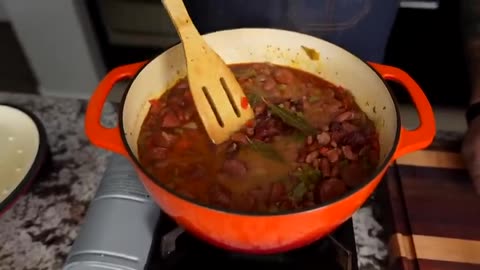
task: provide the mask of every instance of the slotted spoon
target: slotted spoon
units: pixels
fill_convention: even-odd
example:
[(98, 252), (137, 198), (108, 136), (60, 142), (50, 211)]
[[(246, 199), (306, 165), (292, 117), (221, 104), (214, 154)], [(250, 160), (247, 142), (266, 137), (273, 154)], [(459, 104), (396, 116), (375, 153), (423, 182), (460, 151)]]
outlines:
[(204, 40), (192, 22), (188, 13), (182, 0), (162, 0), (163, 4), (175, 26), (182, 42), (185, 53), (188, 79), (194, 102), (201, 119), (210, 138), (215, 144), (219, 144), (225, 141), (235, 132), (245, 125), (247, 121), (253, 118), (254, 114), (242, 89), (234, 75), (225, 63), (209, 46)]

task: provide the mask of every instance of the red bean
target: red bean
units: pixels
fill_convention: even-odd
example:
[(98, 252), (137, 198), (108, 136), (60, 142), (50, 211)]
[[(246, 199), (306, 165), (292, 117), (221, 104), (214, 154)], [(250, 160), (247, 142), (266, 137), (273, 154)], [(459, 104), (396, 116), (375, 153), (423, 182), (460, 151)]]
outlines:
[(216, 205), (219, 205), (223, 207), (230, 207), (232, 200), (231, 195), (232, 195), (230, 191), (226, 188), (222, 186), (219, 184), (215, 184), (210, 187), (209, 192), (209, 196), (210, 202)]
[(248, 194), (243, 194), (239, 196), (238, 195), (235, 201), (235, 208), (244, 211), (255, 211), (256, 202), (255, 198), (252, 195)]
[(262, 204), (264, 205), (269, 199), (270, 198), (272, 185), (268, 185), (264, 186), (259, 186), (252, 189), (248, 192), (250, 195), (254, 197), (257, 203)]
[(254, 107), (254, 111), (256, 116), (260, 115), (261, 114), (266, 111), (267, 107), (265, 103), (260, 103)]
[(175, 94), (172, 94), (168, 96), (168, 107), (173, 106), (183, 106), (184, 102), (183, 97), (183, 95), (179, 95), (178, 91), (177, 93), (176, 91)]
[(357, 160), (358, 158), (358, 154), (352, 152), (352, 150), (350, 146), (348, 145), (344, 145), (346, 146), (342, 146), (342, 150), (343, 154), (347, 159), (352, 160)]
[(343, 166), (340, 171), (340, 175), (342, 180), (350, 187), (354, 187), (362, 183), (365, 179), (368, 176), (367, 171), (359, 162), (352, 162), (347, 165)]
[(229, 159), (231, 160), (227, 160), (224, 162), (222, 170), (227, 174), (230, 176), (235, 177), (241, 177), (247, 174), (247, 168), (244, 162), (241, 161), (236, 159)]
[(368, 140), (366, 136), (363, 132), (360, 131), (356, 131), (342, 137), (341, 141), (343, 144), (350, 145), (358, 149), (360, 146), (360, 148), (364, 146), (364, 145), (368, 143)]
[(342, 127), (345, 132), (349, 133), (354, 132), (359, 130), (359, 127), (351, 123), (347, 122), (342, 122)]
[(333, 149), (327, 152), (327, 157), (330, 162), (333, 163), (337, 162), (339, 159), (339, 154), (338, 149)]
[(316, 159), (319, 155), (320, 153), (318, 151), (314, 151), (312, 152), (306, 156), (305, 161), (306, 163), (311, 164), (315, 158)]
[(271, 203), (273, 203), (277, 202), (281, 200), (285, 197), (286, 193), (286, 189), (284, 184), (280, 182), (276, 182), (272, 184), (271, 196), (270, 199)]
[(355, 119), (356, 114), (352, 111), (346, 111), (337, 116), (334, 120), (338, 122), (341, 122)]
[(323, 132), (319, 134), (316, 137), (317, 140), (319, 144), (323, 146), (323, 145), (327, 145), (330, 141), (331, 140), (330, 136), (327, 132)]
[(325, 147), (321, 147), (319, 150), (320, 154), (324, 156), (328, 155), (327, 154), (330, 150), (329, 148)]
[(338, 163), (334, 165), (331, 170), (331, 175), (332, 177), (336, 177), (338, 176), (340, 171), (340, 167), (339, 167)]
[(320, 165), (321, 159), (315, 159), (312, 163), (313, 167), (317, 169), (319, 169)]
[(180, 194), (181, 194), (186, 197), (191, 199), (195, 198), (193, 194), (188, 190), (184, 188), (176, 188), (176, 191)]
[(157, 160), (161, 160), (166, 158), (167, 157), (168, 149), (163, 147), (155, 147), (150, 150), (150, 155), (152, 159)]
[(282, 84), (291, 84), (294, 80), (295, 78), (293, 74), (290, 70), (283, 68), (277, 68), (273, 73), (274, 77), (276, 81)]
[(347, 189), (344, 183), (340, 180), (336, 178), (330, 178), (330, 179), (323, 181), (319, 186), (317, 190), (317, 196), (319, 196), (320, 200), (323, 202), (329, 201), (338, 197), (345, 193)]
[[(375, 127), (359, 109), (348, 91), (340, 90), (326, 82), (310, 78), (308, 74), (298, 74), (289, 68), (265, 64), (233, 67), (234, 73), (240, 76), (239, 81), (246, 94), (256, 93), (271, 103), (297, 113), (318, 130), (316, 134), (307, 136), (304, 140), (296, 141), (297, 136), (293, 135), (297, 131), (287, 120), (272, 112), (264, 102), (252, 103), (256, 120), (248, 123), (221, 145), (215, 145), (209, 139), (201, 123), (186, 79), (179, 81), (175, 87), (160, 100), (151, 101), (151, 108), (142, 128), (145, 141), (139, 142), (139, 148), (146, 149), (144, 153), (140, 153), (141, 161), (160, 179), (170, 179), (176, 175), (173, 188), (189, 197), (196, 196), (198, 200), (226, 208), (255, 212), (299, 209), (312, 206), (320, 202), (330, 201), (345, 193), (349, 187), (354, 187), (364, 181), (372, 169), (377, 164), (379, 156), (379, 147)], [(285, 180), (271, 179), (265, 184), (249, 177), (249, 170), (263, 165), (251, 164), (249, 169), (239, 156), (243, 159), (249, 139), (275, 143), (274, 149), (284, 158), (285, 166), (293, 166), (292, 170), (307, 166), (321, 171), (322, 177), (314, 184), (299, 186), (299, 178), (291, 175), (295, 171), (290, 171)], [(220, 185), (234, 179), (248, 182), (230, 184), (260, 185), (246, 192), (242, 192)], [(283, 147), (283, 138), (292, 137), (292, 147), (287, 146)], [(300, 194), (298, 200), (293, 200), (288, 195), (295, 189), (295, 194)], [(195, 123), (198, 128), (192, 128), (191, 123)], [(218, 156), (219, 162), (213, 162)]]
[[(189, 87), (188, 81), (186, 80), (181, 80), (181, 82), (180, 80), (176, 86), (177, 89), (188, 89)], [(188, 92), (189, 94), (189, 91), (184, 92), (186, 93)]]
[(177, 116), (173, 111), (168, 111), (164, 116), (162, 122), (162, 127), (167, 128), (172, 128), (179, 127), (181, 124), (180, 120)]
[(190, 121), (193, 116), (195, 112), (193, 110), (189, 110), (187, 109), (183, 111), (183, 121), (186, 122)]
[(324, 177), (327, 177), (331, 175), (331, 169), (330, 164), (328, 160), (329, 159), (322, 158), (320, 164), (320, 169)]
[(195, 164), (191, 166), (187, 166), (187, 167), (182, 173), (185, 177), (194, 180), (198, 180), (204, 178), (207, 174), (207, 170), (205, 164), (199, 163), (200, 164)]
[(246, 144), (248, 143), (248, 139), (247, 135), (244, 134), (240, 132), (236, 132), (238, 133), (234, 133), (230, 138), (232, 141), (241, 143), (242, 144)]
[(149, 101), (151, 105), (150, 109), (150, 113), (153, 114), (160, 114), (164, 109), (166, 104), (165, 103), (163, 100), (151, 100)]
[(310, 145), (313, 143), (313, 137), (312, 136), (308, 136), (307, 139), (307, 144)]
[(174, 135), (163, 131), (159, 134), (160, 133), (154, 133), (156, 134), (152, 135), (152, 141), (155, 146), (158, 146), (167, 148), (172, 145), (176, 141), (177, 137), (177, 136)]
[(153, 174), (161, 173), (163, 171), (167, 169), (168, 169), (169, 163), (167, 161), (163, 160), (158, 160), (160, 161), (154, 161), (154, 162), (151, 168)]
[(255, 133), (255, 129), (253, 128), (249, 128), (251, 127), (245, 129), (245, 130), (248, 136), (253, 136)]
[(266, 79), (263, 86), (263, 89), (267, 91), (271, 91), (275, 89), (276, 85), (276, 83), (273, 79), (269, 77), (269, 78)]

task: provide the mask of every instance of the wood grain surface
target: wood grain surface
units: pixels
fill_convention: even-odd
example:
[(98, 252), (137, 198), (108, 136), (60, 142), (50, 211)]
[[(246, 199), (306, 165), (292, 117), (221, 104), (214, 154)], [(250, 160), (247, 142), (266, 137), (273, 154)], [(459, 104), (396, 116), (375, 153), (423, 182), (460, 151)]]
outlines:
[(431, 148), (413, 153), (398, 159), (395, 165), (391, 167), (379, 188), (379, 195), (384, 215), (384, 224), (389, 242), (389, 268), (405, 270), (410, 269), (437, 269), (441, 270), (458, 269), (480, 269), (480, 196), (475, 193), (469, 177), (457, 148), (451, 147), (452, 143), (443, 143), (436, 141)]

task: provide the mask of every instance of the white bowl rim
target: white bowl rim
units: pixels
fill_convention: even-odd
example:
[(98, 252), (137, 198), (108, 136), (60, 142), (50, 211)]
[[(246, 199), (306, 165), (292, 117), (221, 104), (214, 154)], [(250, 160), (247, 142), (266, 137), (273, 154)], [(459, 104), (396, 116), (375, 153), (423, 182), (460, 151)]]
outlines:
[[(3, 149), (7, 149), (6, 152), (0, 153), (0, 212), (11, 205), (28, 186), (33, 179), (38, 173), (45, 159), (43, 158), (46, 154), (46, 136), (45, 131), (39, 119), (32, 113), (27, 110), (15, 105), (2, 103), (0, 107), (0, 129), (6, 128), (11, 130), (0, 130), (0, 143), (4, 144)], [(10, 176), (13, 175), (14, 179), (9, 181), (5, 178)], [(4, 158), (11, 156), (18, 157), (7, 160)], [(7, 147), (7, 143), (12, 145)], [(8, 166), (10, 165), (20, 165), (18, 166)], [(30, 133), (21, 133), (25, 131)]]

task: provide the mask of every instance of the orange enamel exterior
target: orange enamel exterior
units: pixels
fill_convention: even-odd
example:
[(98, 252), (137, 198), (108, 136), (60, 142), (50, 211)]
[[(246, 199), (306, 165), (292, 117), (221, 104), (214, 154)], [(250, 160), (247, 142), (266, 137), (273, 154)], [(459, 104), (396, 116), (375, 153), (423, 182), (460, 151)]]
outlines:
[(436, 131), (434, 114), (430, 104), (424, 93), (418, 84), (405, 72), (397, 68), (380, 64), (370, 63), (370, 65), (384, 78), (382, 79), (393, 81), (399, 83), (405, 87), (409, 94), (417, 110), (419, 116), (420, 124), (415, 130), (410, 131), (403, 127), (401, 128), (400, 137), (400, 141), (394, 155), (394, 159), (414, 151), (427, 147), (432, 141)]
[(419, 114), (420, 125), (417, 129), (410, 131), (400, 126), (398, 133), (399, 139), (392, 149), (391, 154), (385, 165), (371, 181), (351, 194), (329, 204), (301, 212), (272, 215), (252, 215), (233, 213), (212, 209), (182, 198), (159, 186), (139, 167), (122, 138), (122, 132), (118, 126), (114, 128), (105, 128), (100, 123), (100, 115), (107, 96), (116, 82), (126, 78), (133, 78), (146, 63), (143, 62), (124, 66), (112, 70), (101, 82), (91, 98), (87, 110), (85, 124), (86, 132), (91, 142), (95, 145), (129, 157), (135, 165), (138, 175), (146, 188), (158, 205), (188, 231), (211, 243), (224, 248), (253, 253), (271, 253), (289, 250), (308, 244), (328, 234), (352, 216), (373, 192), (390, 164), (398, 157), (408, 153), (428, 146), (432, 141), (435, 134), (435, 125), (433, 111), (426, 97), (421, 89), (411, 77), (400, 69), (373, 63), (369, 63), (383, 79), (395, 81), (403, 85), (410, 95)]

